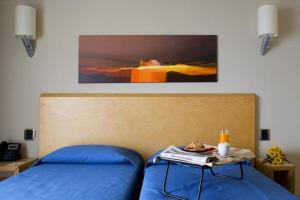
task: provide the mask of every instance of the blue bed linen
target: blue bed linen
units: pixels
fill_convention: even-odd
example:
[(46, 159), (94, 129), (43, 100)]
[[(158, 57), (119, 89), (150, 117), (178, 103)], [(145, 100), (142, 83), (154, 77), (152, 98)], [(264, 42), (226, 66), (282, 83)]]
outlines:
[[(270, 179), (264, 176), (250, 165), (244, 164), (244, 180), (239, 180), (217, 177), (212, 176), (209, 170), (206, 169), (203, 181), (201, 199), (210, 200), (232, 200), (230, 199), (239, 200), (294, 200), (299, 199), (284, 188)], [(200, 175), (200, 169), (171, 164), (170, 166), (169, 175), (167, 183), (167, 192), (187, 198), (191, 200), (196, 199), (197, 195)], [(146, 168), (141, 192), (140, 196), (140, 200), (156, 200), (169, 199), (161, 194), (164, 176), (166, 171), (166, 164), (162, 162), (157, 164), (151, 164), (151, 160)], [(232, 164), (216, 168), (215, 167), (215, 172), (223, 173), (227, 175), (240, 176), (239, 164)]]
[(131, 200), (137, 192), (139, 178), (136, 177), (140, 176), (141, 167), (137, 167), (131, 164), (69, 164), (41, 163), (18, 175), (0, 182), (0, 199), (11, 200), (97, 200)]

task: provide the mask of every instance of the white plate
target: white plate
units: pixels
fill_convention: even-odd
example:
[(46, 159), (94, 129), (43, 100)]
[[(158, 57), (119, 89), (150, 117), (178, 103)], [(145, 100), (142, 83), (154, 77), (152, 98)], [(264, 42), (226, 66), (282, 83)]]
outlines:
[(220, 153), (216, 152), (215, 151), (215, 155), (222, 158), (227, 158), (236, 156), (236, 154), (232, 152), (228, 155), (226, 156), (222, 156), (218, 154)]

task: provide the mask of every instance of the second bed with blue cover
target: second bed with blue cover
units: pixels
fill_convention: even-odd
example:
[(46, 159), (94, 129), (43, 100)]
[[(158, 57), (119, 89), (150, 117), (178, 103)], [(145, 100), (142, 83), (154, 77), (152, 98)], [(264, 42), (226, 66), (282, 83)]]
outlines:
[[(209, 169), (204, 169), (204, 176), (202, 188), (201, 199), (210, 200), (231, 200), (229, 199), (238, 200), (297, 200), (298, 198), (281, 186), (263, 175), (255, 169), (248, 162), (243, 163), (244, 175), (243, 180), (218, 177), (212, 175)], [(167, 192), (179, 196), (184, 197), (190, 200), (196, 199), (198, 190), (200, 175), (200, 169), (170, 163), (169, 174), (166, 185)], [(149, 159), (145, 172), (142, 188), (140, 196), (140, 200), (158, 200), (173, 199), (164, 196), (162, 193), (163, 184), (167, 166), (166, 162), (164, 161), (154, 164), (153, 161), (154, 156)], [(219, 167), (213, 169), (216, 173), (238, 177), (240, 176), (240, 169), (238, 164), (231, 164)]]

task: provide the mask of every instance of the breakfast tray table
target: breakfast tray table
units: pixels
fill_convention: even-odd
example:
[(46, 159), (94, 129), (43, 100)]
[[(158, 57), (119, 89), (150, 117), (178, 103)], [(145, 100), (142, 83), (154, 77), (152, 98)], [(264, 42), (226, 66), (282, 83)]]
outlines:
[[(243, 161), (250, 160), (251, 160), (256, 157), (255, 156), (254, 154), (251, 150), (245, 149), (231, 148), (232, 156), (223, 159), (221, 158), (218, 162), (205, 164), (206, 165), (194, 164), (190, 164), (190, 163), (177, 160), (173, 159), (168, 159), (164, 157), (160, 157), (160, 156), (157, 157), (159, 161), (165, 161), (167, 162), (167, 166), (166, 171), (163, 182), (162, 194), (167, 197), (170, 197), (175, 199), (184, 200), (188, 200), (186, 198), (172, 194), (168, 192), (167, 191), (167, 183), (169, 172), (170, 165), (171, 163), (184, 166), (187, 167), (199, 168), (200, 170), (200, 174), (198, 190), (197, 195), (197, 200), (200, 200), (201, 195), (204, 176), (204, 170), (210, 170), (211, 174), (214, 176), (224, 178), (229, 178), (233, 179), (242, 180), (244, 176), (243, 163)], [(239, 164), (240, 176), (234, 177), (236, 176), (231, 176), (224, 174), (219, 174), (214, 171), (213, 168), (216, 167), (229, 164), (233, 164), (235, 163)]]

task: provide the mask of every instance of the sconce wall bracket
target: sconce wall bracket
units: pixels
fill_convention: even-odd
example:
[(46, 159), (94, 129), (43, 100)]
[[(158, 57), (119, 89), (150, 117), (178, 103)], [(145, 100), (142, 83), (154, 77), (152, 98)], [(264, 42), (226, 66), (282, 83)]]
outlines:
[(26, 36), (22, 36), (21, 39), (23, 43), (29, 57), (33, 57), (34, 53), (34, 47), (33, 40), (31, 40), (31, 38), (25, 35)]
[(266, 36), (265, 34), (262, 38), (262, 43), (260, 49), (260, 51), (261, 55), (265, 55), (268, 51), (272, 36), (271, 38), (271, 36), (266, 34)]

